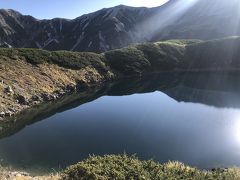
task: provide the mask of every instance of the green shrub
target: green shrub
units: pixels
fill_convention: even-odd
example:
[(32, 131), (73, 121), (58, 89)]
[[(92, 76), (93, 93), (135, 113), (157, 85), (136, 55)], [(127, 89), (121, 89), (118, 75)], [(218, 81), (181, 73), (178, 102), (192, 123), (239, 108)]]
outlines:
[(51, 52), (45, 50), (33, 49), (17, 49), (17, 55), (20, 56), (24, 56), (27, 61), (28, 62), (32, 64), (39, 64), (46, 63), (50, 63)]
[(202, 40), (194, 39), (175, 39), (166, 41), (167, 42), (176, 44), (181, 45), (188, 45), (197, 43), (204, 42)]
[(111, 51), (105, 53), (106, 61), (109, 66), (114, 69), (115, 69), (120, 72), (127, 75), (140, 74), (146, 71), (150, 68), (150, 64), (148, 60), (145, 57), (142, 51), (139, 50), (134, 47), (127, 47), (129, 48), (125, 48)]
[(164, 71), (171, 70), (179, 66), (180, 62), (182, 61), (184, 48), (183, 46), (177, 44), (167, 43), (143, 43), (145, 44), (140, 44), (136, 46), (136, 48), (142, 51), (151, 64), (151, 70), (160, 71)]
[(17, 50), (15, 49), (4, 48), (0, 48), (0, 56), (3, 56), (11, 58), (11, 59), (15, 59), (15, 57), (17, 54)]
[(191, 40), (171, 40), (159, 42), (138, 44), (125, 48), (111, 51), (101, 54), (82, 52), (77, 52), (59, 51), (53, 52), (36, 49), (10, 49), (0, 48), (0, 57), (4, 56), (11, 60), (20, 59), (26, 59), (26, 61), (33, 64), (52, 63), (61, 66), (73, 69), (80, 69), (89, 66), (93, 67), (102, 72), (108, 71), (110, 66), (112, 71), (114, 71), (126, 76), (135, 75), (140, 75), (144, 73), (152, 72), (173, 71), (178, 69), (183, 70), (223, 70), (240, 69), (240, 37), (230, 37), (222, 39), (209, 41)]
[(190, 167), (178, 162), (171, 162), (163, 164), (156, 163), (152, 160), (145, 161), (141, 161), (134, 156), (120, 155), (108, 155), (103, 157), (97, 156), (93, 156), (75, 165), (68, 167), (62, 174), (62, 179), (67, 180), (76, 180), (74, 179), (83, 180), (133, 180), (176, 180), (180, 179), (189, 180), (203, 180), (207, 179), (226, 180), (236, 180), (240, 178), (240, 170), (232, 168), (227, 170), (201, 171), (195, 168)]
[(78, 52), (62, 51), (58, 51), (52, 52), (44, 50), (36, 49), (10, 49), (0, 48), (0, 56), (3, 56), (7, 57), (11, 59), (22, 59), (22, 57), (26, 59), (26, 61), (34, 65), (46, 63), (56, 64), (60, 66), (75, 69), (80, 69), (89, 66), (97, 68), (99, 70), (106, 71), (107, 69), (104, 62), (104, 56), (99, 54), (93, 53), (82, 52), (82, 53)]
[(99, 54), (94, 53), (82, 52), (77, 52), (61, 51), (51, 52), (51, 61), (56, 64), (66, 67), (72, 68), (75, 69), (79, 69), (83, 68), (87, 66), (91, 66), (96, 68), (99, 69), (106, 70), (105, 64), (103, 62), (104, 56)]

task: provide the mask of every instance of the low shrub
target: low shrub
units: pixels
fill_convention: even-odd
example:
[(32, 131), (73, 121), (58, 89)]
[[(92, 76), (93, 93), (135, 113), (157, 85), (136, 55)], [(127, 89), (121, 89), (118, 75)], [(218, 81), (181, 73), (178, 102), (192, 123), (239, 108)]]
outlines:
[(75, 165), (68, 167), (62, 174), (62, 179), (67, 180), (114, 180), (130, 180), (128, 179), (137, 180), (168, 180), (166, 179), (175, 180), (181, 179), (188, 180), (203, 180), (207, 179), (226, 180), (235, 180), (240, 179), (240, 170), (235, 168), (228, 169), (226, 170), (220, 169), (213, 171), (202, 171), (195, 168), (190, 167), (178, 162), (170, 162), (163, 164), (156, 163), (152, 160), (144, 161), (139, 160), (136, 156), (118, 155), (107, 155), (103, 157), (97, 156), (92, 156), (85, 160)]
[(22, 57), (26, 59), (26, 61), (32, 64), (36, 65), (46, 63), (56, 64), (60, 66), (69, 68), (74, 69), (79, 69), (83, 68), (87, 66), (91, 66), (97, 69), (105, 71), (107, 70), (107, 68), (104, 63), (104, 56), (100, 54), (84, 52), (79, 53), (81, 52), (60, 51), (52, 51), (54, 52), (44, 50), (36, 49), (12, 49), (0, 48), (0, 56), (4, 56), (9, 58), (13, 60), (16, 59), (22, 59)]
[(151, 70), (153, 70), (158, 71), (156, 70), (164, 71), (171, 70), (177, 67), (179, 67), (181, 62), (182, 62), (183, 56), (184, 46), (176, 44), (170, 43), (143, 43), (145, 44), (140, 44), (136, 46), (136, 48), (142, 51), (151, 64)]
[(151, 64), (149, 62), (145, 57), (143, 52), (134, 47), (127, 47), (129, 48), (125, 48), (111, 51), (105, 53), (106, 61), (109, 66), (114, 69), (115, 69), (120, 72), (127, 75), (137, 74), (141, 74), (143, 72), (147, 71), (150, 67)]

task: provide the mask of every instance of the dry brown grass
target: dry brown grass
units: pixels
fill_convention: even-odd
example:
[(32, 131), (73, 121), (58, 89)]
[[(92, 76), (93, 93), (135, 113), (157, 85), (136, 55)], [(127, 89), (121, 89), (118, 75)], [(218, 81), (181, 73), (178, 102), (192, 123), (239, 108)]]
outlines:
[(43, 176), (32, 176), (27, 173), (21, 172), (13, 171), (9, 168), (4, 168), (0, 166), (0, 180), (60, 180), (60, 175), (58, 174), (51, 174)]
[[(75, 86), (77, 81), (82, 81), (88, 83), (97, 83), (104, 80), (106, 73), (101, 73), (96, 69), (90, 66), (87, 66), (81, 69), (73, 69), (61, 67), (57, 65), (53, 64), (47, 64), (47, 63), (35, 65), (29, 63), (22, 59), (13, 60), (6, 57), (0, 56), (0, 82), (3, 81), (3, 85), (1, 82), (0, 84), (0, 111), (6, 111), (10, 109), (22, 109), (26, 108), (22, 105), (19, 105), (16, 101), (16, 96), (21, 95), (28, 99), (29, 99), (34, 95), (38, 95), (44, 93), (50, 94), (55, 91), (60, 90), (69, 85)], [(8, 86), (11, 86), (14, 92), (12, 95), (5, 92), (5, 88)]]

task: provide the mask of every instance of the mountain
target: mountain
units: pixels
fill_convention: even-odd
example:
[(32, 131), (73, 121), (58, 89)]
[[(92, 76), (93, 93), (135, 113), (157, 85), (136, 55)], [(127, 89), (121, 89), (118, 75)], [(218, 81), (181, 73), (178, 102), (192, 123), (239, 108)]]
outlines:
[[(204, 41), (194, 40), (175, 40), (161, 41), (153, 43), (141, 43), (124, 48), (105, 52), (100, 54), (89, 52), (51, 51), (35, 49), (0, 48), (0, 118), (0, 122), (3, 118), (8, 117), (36, 104), (49, 101), (53, 101), (63, 96), (63, 95), (77, 90), (82, 91), (89, 87), (92, 87), (107, 82), (112, 82), (121, 79), (125, 80), (130, 77), (139, 77), (143, 78), (151, 74), (161, 73), (165, 74), (168, 72), (180, 74), (191, 72), (203, 72), (204, 75), (207, 72), (218, 72), (224, 75), (228, 73), (234, 73), (238, 76), (240, 69), (240, 37), (234, 37), (215, 40)], [(213, 85), (209, 80), (210, 76), (205, 76), (204, 83), (208, 88)], [(187, 95), (194, 93), (194, 88), (188, 85)], [(176, 96), (175, 92), (180, 92), (181, 86), (180, 88), (169, 92), (172, 97)], [(184, 84), (195, 82), (195, 80), (188, 79)], [(199, 97), (203, 96), (202, 91), (198, 91)], [(205, 97), (211, 96), (211, 93), (207, 93)], [(236, 85), (233, 89), (240, 90)], [(179, 100), (186, 99), (183, 95)], [(131, 86), (133, 82), (128, 82), (129, 86)], [(189, 101), (196, 101), (190, 97)], [(217, 84), (221, 88), (221, 83)], [(212, 100), (217, 99), (213, 97)]]
[(101, 52), (126, 46), (134, 42), (144, 39), (141, 35), (141, 30), (136, 28), (137, 23), (144, 21), (147, 17), (152, 16), (156, 10), (155, 8), (147, 9), (149, 8), (135, 8), (121, 5), (116, 7), (101, 10), (90, 14), (84, 15), (72, 20), (65, 19), (39, 20), (29, 16), (25, 16), (13, 10), (0, 10), (0, 44), (4, 45), (5, 48), (8, 45), (14, 47), (28, 47), (45, 49), (50, 50), (60, 50), (83, 51), (88, 51)]
[(230, 0), (226, 1), (220, 0), (185, 0), (171, 0), (159, 7), (153, 8), (146, 8), (142, 7), (138, 8), (121, 5), (111, 8), (102, 9), (96, 12), (84, 15), (72, 20), (57, 18), (49, 20), (38, 20), (33, 17), (23, 15), (13, 10), (0, 9), (0, 47), (24, 47), (39, 48), (49, 50), (89, 51), (94, 52), (104, 52), (110, 50), (124, 47), (130, 44), (149, 41), (156, 41), (170, 39), (214, 39), (229, 36), (240, 35), (240, 2), (237, 0)]
[(204, 39), (202, 40), (211, 39), (216, 39), (228, 36), (240, 35), (240, 0), (230, 0), (226, 1), (222, 0), (176, 0), (170, 2), (168, 6), (158, 13), (157, 17), (164, 17), (168, 20), (166, 21), (159, 20), (159, 27), (155, 27), (153, 35), (152, 40), (175, 39)]

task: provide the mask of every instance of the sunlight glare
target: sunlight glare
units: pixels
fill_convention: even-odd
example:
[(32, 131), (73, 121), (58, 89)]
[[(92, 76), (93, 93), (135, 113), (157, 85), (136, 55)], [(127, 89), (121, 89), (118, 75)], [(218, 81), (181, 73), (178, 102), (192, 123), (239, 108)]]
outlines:
[[(145, 35), (144, 36), (152, 38), (153, 37), (159, 32), (169, 25), (182, 20), (181, 19), (181, 18), (184, 13), (198, 2), (200, 0), (182, 0), (178, 1), (173, 1), (173, 3), (171, 6), (167, 7), (162, 11), (160, 11), (154, 16), (144, 22), (140, 24), (139, 23), (139, 27)], [(173, 12), (174, 13), (169, 13), (169, 12)], [(165, 18), (160, 18), (163, 17)]]
[(239, 144), (240, 142), (240, 118), (236, 119), (234, 124), (233, 131), (235, 139)]
[(128, 0), (124, 1), (124, 5), (125, 4), (129, 6), (140, 7), (156, 7), (161, 5), (167, 2), (169, 0), (135, 0), (127, 1)]

